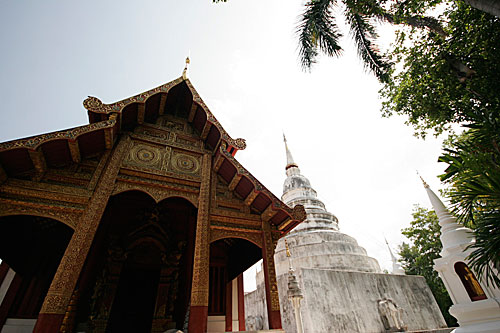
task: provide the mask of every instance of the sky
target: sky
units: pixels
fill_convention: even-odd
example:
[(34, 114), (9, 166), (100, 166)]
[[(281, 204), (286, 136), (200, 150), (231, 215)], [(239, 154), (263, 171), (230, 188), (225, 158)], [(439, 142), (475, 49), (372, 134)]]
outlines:
[[(348, 36), (341, 41), (345, 49), (341, 58), (321, 57), (310, 73), (302, 71), (298, 61), (296, 26), (303, 7), (303, 0), (236, 0), (215, 4), (211, 0), (115, 1), (21, 1), (5, 0), (0, 2), (0, 101), (0, 142), (88, 124), (88, 117), (81, 103), (88, 96), (96, 96), (105, 103), (112, 103), (148, 90), (181, 76), (186, 56), (190, 54), (189, 78), (214, 115), (233, 138), (245, 138), (248, 146), (235, 157), (276, 196), (281, 197), (286, 161), (282, 135), (284, 131), (295, 160), (329, 210), (338, 217), (341, 231), (354, 237), (384, 269), (391, 270), (390, 255), (384, 241), (385, 236), (394, 252), (404, 239), (400, 230), (409, 226), (414, 204), (431, 207), (416, 171), (420, 173), (435, 191), (442, 188), (437, 177), (445, 168), (437, 162), (443, 138), (428, 137), (425, 141), (414, 137), (412, 128), (405, 125), (405, 117), (381, 118), (379, 92), (381, 87), (374, 76), (364, 70)], [(385, 29), (381, 40), (387, 44), (392, 37)], [(246, 291), (252, 288), (252, 279), (246, 278)]]

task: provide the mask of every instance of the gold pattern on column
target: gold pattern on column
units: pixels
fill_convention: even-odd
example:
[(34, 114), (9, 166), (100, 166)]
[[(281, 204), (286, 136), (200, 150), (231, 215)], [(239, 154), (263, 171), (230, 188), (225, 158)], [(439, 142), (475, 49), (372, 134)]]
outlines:
[(73, 291), (94, 237), (97, 228), (107, 204), (110, 195), (113, 189), (115, 180), (119, 170), (121, 162), (130, 145), (130, 141), (128, 137), (124, 137), (117, 146), (110, 159), (105, 169), (93, 195), (89, 202), (88, 207), (82, 215), (78, 223), (58, 268), (43, 304), (40, 313), (47, 314), (64, 314), (69, 303)]
[(209, 227), (210, 199), (211, 157), (209, 154), (205, 154), (202, 159), (202, 179), (200, 187), (197, 222), (195, 248), (192, 287), (191, 306), (208, 306), (209, 272)]
[(263, 261), (265, 265), (267, 265), (268, 278), (270, 291), (271, 305), (271, 311), (280, 311), (279, 298), (275, 268), (274, 257), (274, 250), (277, 243), (274, 239), (270, 226), (268, 222), (263, 221), (262, 224), (266, 260)]
[(81, 159), (81, 156), (79, 148), (78, 141), (74, 140), (68, 140), (68, 145), (73, 162), (78, 163), (80, 163)]
[(140, 103), (139, 105), (138, 103), (138, 107), (137, 120), (138, 124), (142, 124), (144, 123), (145, 111), (145, 104)]
[(33, 180), (40, 180), (45, 172), (47, 168), (45, 159), (44, 155), (42, 151), (38, 151), (28, 150), (30, 157), (31, 158), (36, 171), (35, 179)]

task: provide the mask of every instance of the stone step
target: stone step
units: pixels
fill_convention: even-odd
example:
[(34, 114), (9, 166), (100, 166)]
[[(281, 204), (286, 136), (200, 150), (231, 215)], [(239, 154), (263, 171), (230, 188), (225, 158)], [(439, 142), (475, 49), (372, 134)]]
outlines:
[(410, 331), (405, 332), (407, 333), (448, 333), (454, 330), (456, 328), (454, 327), (452, 328), (444, 328), (428, 330), (424, 330)]
[(265, 330), (247, 331), (241, 331), (225, 332), (228, 333), (239, 333), (237, 332), (243, 333), (241, 332), (250, 333), (284, 333), (286, 332), (282, 329), (274, 329), (270, 330)]

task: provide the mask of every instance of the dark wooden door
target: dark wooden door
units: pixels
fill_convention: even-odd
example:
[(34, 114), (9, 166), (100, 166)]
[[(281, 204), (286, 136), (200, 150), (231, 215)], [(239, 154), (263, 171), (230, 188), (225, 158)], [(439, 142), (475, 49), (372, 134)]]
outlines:
[(157, 270), (124, 268), (121, 275), (119, 284), (112, 308), (106, 331), (107, 333), (124, 332), (151, 332), (152, 321), (154, 313), (155, 304), (160, 272)]

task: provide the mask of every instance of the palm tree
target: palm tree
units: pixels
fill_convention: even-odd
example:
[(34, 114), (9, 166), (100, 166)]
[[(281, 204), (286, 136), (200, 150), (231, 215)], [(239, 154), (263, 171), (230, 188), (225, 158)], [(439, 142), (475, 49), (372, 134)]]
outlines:
[(471, 266), (479, 276), (485, 280), (487, 284), (493, 283), (500, 287), (500, 279), (498, 275), (500, 268), (500, 150), (498, 144), (500, 140), (500, 128), (497, 117), (490, 117), (484, 120), (482, 125), (469, 125), (470, 129), (455, 140), (438, 160), (447, 163), (448, 167), (440, 179), (450, 185), (450, 190), (448, 194), (453, 204), (453, 211), (458, 217), (459, 221), (473, 229), (476, 241), (471, 247), (473, 251), (469, 257)]
[[(387, 83), (390, 76), (391, 64), (382, 54), (375, 43), (377, 35), (374, 23), (404, 24), (413, 28), (429, 30), (446, 39), (448, 35), (438, 19), (433, 17), (425, 16), (425, 12), (443, 2), (442, 0), (407, 0), (403, 1), (371, 0), (310, 0), (305, 5), (305, 9), (298, 24), (297, 31), (299, 38), (299, 54), (302, 67), (306, 70), (310, 70), (320, 51), (329, 56), (339, 56), (342, 52), (342, 48), (339, 44), (339, 40), (342, 35), (337, 26), (335, 16), (333, 15), (334, 7), (342, 6), (346, 20), (350, 27), (350, 33), (356, 44), (358, 54), (363, 61), (365, 68), (374, 73), (381, 83)], [(472, 6), (486, 12), (499, 16), (500, 12), (500, 4), (496, 1), (485, 1), (464, 1)], [(468, 77), (474, 72), (454, 58), (450, 58), (450, 63), (457, 72), (461, 73), (460, 77)]]

